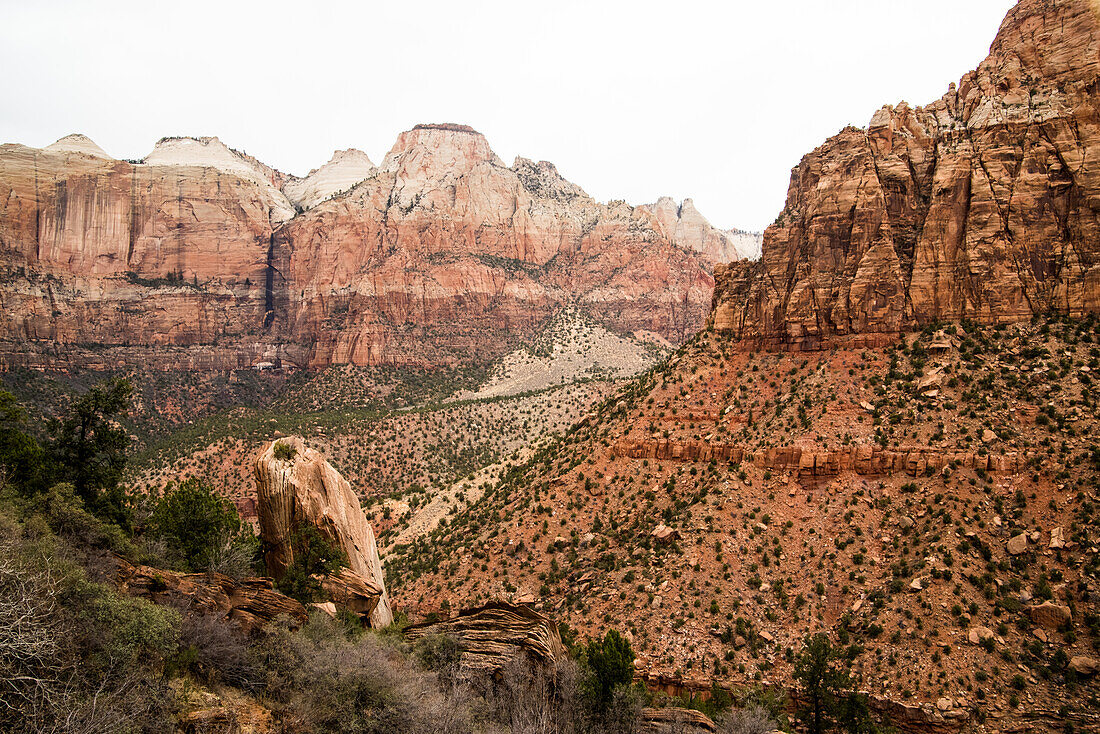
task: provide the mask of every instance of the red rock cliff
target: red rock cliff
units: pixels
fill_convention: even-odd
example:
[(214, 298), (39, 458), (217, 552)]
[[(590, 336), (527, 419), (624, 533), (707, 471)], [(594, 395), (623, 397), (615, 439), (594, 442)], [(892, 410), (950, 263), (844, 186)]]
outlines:
[(993, 322), (1019, 321), (1044, 310), (1078, 314), (1100, 308), (1100, 8), (1095, 0), (1021, 0), (1007, 15), (985, 61), (938, 100), (924, 107), (885, 107), (875, 114), (866, 130), (847, 128), (807, 155), (793, 171), (786, 206), (765, 235), (761, 262), (719, 268), (710, 324), (755, 345), (813, 348), (843, 335), (858, 334), (863, 341), (885, 340), (906, 329), (940, 319), (969, 319)]
[(301, 365), (437, 364), (492, 359), (529, 334), (564, 304), (577, 304), (618, 331), (650, 330), (678, 343), (702, 326), (713, 283), (709, 257), (667, 233), (648, 209), (617, 202), (601, 204), (561, 177), (551, 164), (518, 158), (510, 168), (497, 157), (483, 136), (466, 126), (420, 125), (402, 135), (377, 169), (363, 154), (347, 150), (303, 180), (290, 178), (212, 138), (167, 138), (142, 162), (115, 161), (84, 136), (70, 136), (42, 151), (15, 144), (0, 148), (0, 364), (109, 366), (138, 362), (152, 367), (232, 368), (275, 357)]

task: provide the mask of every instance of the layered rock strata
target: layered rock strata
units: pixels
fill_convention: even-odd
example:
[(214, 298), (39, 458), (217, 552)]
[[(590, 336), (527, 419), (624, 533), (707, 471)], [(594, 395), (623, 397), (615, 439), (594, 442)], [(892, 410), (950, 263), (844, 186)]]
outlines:
[(490, 675), (499, 671), (511, 661), (522, 655), (537, 663), (550, 665), (566, 656), (566, 652), (556, 627), (550, 619), (526, 606), (494, 602), (464, 611), (454, 617), (441, 621), (411, 625), (403, 631), (407, 639), (414, 641), (430, 635), (446, 635), (456, 640), (462, 652), (459, 662), (460, 670), (469, 676)]
[(1028, 458), (1015, 452), (995, 455), (968, 451), (951, 452), (916, 448), (889, 450), (870, 445), (850, 446), (832, 450), (814, 450), (796, 446), (771, 448), (756, 452), (748, 451), (736, 444), (701, 441), (681, 441), (659, 438), (643, 439), (618, 439), (611, 448), (614, 456), (636, 459), (653, 459), (690, 462), (718, 460), (732, 463), (751, 462), (763, 468), (814, 476), (827, 476), (850, 472), (862, 475), (879, 476), (898, 474), (920, 476), (949, 467), (963, 467), (995, 474), (1016, 474), (1025, 470), (1029, 464)]
[(221, 573), (179, 573), (130, 563), (114, 556), (115, 580), (121, 591), (130, 595), (145, 598), (158, 604), (167, 605), (192, 613), (215, 616), (236, 626), (242, 631), (249, 634), (259, 631), (279, 617), (286, 617), (296, 624), (305, 624), (308, 615), (305, 608), (297, 601), (274, 590), (272, 580), (268, 578), (254, 578), (235, 580)]
[(688, 202), (666, 216), (620, 202), (600, 203), (560, 176), (552, 164), (517, 158), (510, 168), (502, 162), (482, 135), (464, 125), (420, 125), (403, 133), (378, 167), (358, 150), (337, 151), (330, 162), (301, 179), (287, 176), (213, 138), (165, 138), (141, 161), (117, 161), (84, 136), (69, 136), (42, 150), (14, 144), (0, 149), (0, 366), (125, 365), (170, 369), (176, 364), (167, 349), (200, 349), (210, 358), (192, 360), (199, 368), (234, 369), (276, 359), (293, 366), (323, 367), (330, 364), (434, 366), (488, 362), (527, 339), (564, 305), (575, 305), (619, 333), (651, 332), (679, 344), (701, 327), (712, 288), (713, 265), (735, 255), (729, 238), (706, 222)]

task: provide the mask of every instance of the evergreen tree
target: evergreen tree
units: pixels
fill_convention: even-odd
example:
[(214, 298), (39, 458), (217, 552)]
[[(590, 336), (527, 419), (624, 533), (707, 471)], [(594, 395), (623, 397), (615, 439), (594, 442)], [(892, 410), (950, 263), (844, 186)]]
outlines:
[(48, 484), (44, 464), (44, 453), (38, 441), (26, 431), (26, 413), (10, 392), (0, 390), (0, 488), (5, 483), (19, 493), (25, 495), (35, 494), (45, 489)]
[(129, 438), (125, 430), (113, 419), (127, 408), (133, 390), (127, 379), (114, 379), (94, 387), (84, 395), (74, 400), (62, 417), (51, 420), (49, 427), (51, 439), (49, 451), (57, 475), (56, 480), (72, 482), (77, 494), (94, 513), (125, 526), (128, 522), (124, 493), (120, 486)]
[(237, 533), (240, 529), (240, 521), (236, 509), (226, 500), (218, 496), (208, 484), (197, 478), (189, 478), (178, 485), (170, 486), (158, 503), (152, 518), (153, 525), (157, 533), (167, 540), (170, 547), (179, 552), (188, 571), (202, 571), (208, 568), (218, 547)]
[(825, 634), (819, 633), (805, 640), (802, 651), (795, 663), (794, 678), (800, 685), (803, 702), (799, 712), (803, 724), (811, 734), (821, 734), (836, 727), (843, 731), (858, 734), (874, 732), (878, 729), (871, 720), (866, 698), (856, 690), (857, 686), (849, 671), (849, 660), (842, 648), (834, 647)]
[(616, 687), (629, 684), (633, 681), (634, 667), (634, 654), (630, 642), (616, 630), (612, 629), (607, 631), (603, 639), (590, 640), (587, 646), (585, 658), (591, 673), (591, 693), (597, 708), (604, 710), (610, 704)]

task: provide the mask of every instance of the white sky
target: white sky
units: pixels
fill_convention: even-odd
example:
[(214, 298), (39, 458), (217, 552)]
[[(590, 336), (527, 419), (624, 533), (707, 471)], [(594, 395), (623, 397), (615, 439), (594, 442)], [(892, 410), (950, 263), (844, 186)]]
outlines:
[(784, 201), (791, 167), (807, 152), (849, 123), (864, 126), (883, 103), (933, 101), (984, 57), (1011, 0), (842, 0), (627, 2), (461, 2), (247, 2), (190, 0), (126, 2), (0, 0), (0, 141), (43, 146), (70, 132), (83, 132), (118, 158), (141, 158), (162, 135), (214, 135), (282, 170), (301, 175), (327, 161), (335, 148), (358, 147), (378, 163), (400, 132), (419, 122), (461, 122), (479, 129), (508, 164), (516, 155), (553, 161), (563, 175), (601, 200), (621, 198), (637, 205), (664, 195), (694, 199), (699, 210), (718, 226), (761, 230), (775, 218)]

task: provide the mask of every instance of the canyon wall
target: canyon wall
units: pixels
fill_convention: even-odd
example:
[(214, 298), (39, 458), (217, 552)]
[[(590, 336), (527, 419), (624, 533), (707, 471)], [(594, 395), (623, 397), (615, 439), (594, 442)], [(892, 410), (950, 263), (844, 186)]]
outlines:
[(852, 334), (868, 343), (886, 340), (907, 329), (939, 320), (1017, 321), (1048, 310), (1078, 315), (1100, 309), (1100, 52), (1100, 5), (1093, 0), (1021, 0), (1007, 15), (985, 61), (938, 100), (924, 107), (888, 106), (875, 113), (867, 129), (846, 128), (805, 157), (793, 171), (785, 208), (765, 233), (761, 261), (718, 267), (710, 325), (753, 345), (811, 349)]
[(489, 361), (530, 336), (559, 309), (574, 304), (618, 332), (650, 331), (678, 344), (702, 326), (711, 292), (713, 266), (737, 255), (729, 239), (689, 206), (689, 216), (659, 217), (646, 207), (599, 203), (559, 175), (553, 165), (519, 158), (508, 168), (482, 135), (464, 125), (420, 125), (404, 133), (377, 167), (359, 150), (338, 151), (329, 162), (301, 180), (277, 171), (213, 138), (164, 138), (142, 162), (116, 161), (86, 137), (71, 135), (44, 149), (9, 144), (0, 147), (0, 365), (234, 369), (276, 359), (299, 366), (322, 367), (332, 363), (430, 365)]

